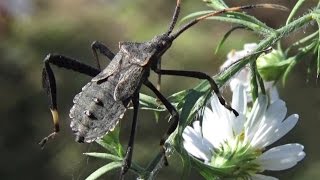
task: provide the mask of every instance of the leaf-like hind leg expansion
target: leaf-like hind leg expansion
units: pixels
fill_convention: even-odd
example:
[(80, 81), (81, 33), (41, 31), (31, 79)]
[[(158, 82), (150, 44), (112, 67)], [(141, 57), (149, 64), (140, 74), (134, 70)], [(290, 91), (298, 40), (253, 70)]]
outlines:
[(165, 151), (164, 144), (167, 139), (174, 131), (177, 127), (179, 122), (179, 115), (177, 111), (173, 105), (163, 96), (151, 82), (147, 80), (144, 83), (148, 88), (152, 90), (159, 99), (164, 105), (167, 109), (171, 115), (173, 120), (169, 126), (169, 127), (166, 132), (166, 134), (162, 137), (160, 141), (161, 151), (164, 155), (164, 164), (167, 165), (169, 164), (165, 155)]
[(49, 139), (54, 138), (54, 137), (59, 131), (59, 118), (57, 108), (56, 82), (54, 74), (50, 66), (50, 64), (51, 64), (78, 72), (93, 77), (100, 73), (100, 70), (94, 68), (79, 62), (76, 60), (60, 55), (54, 55), (48, 54), (44, 60), (44, 65), (42, 73), (42, 85), (48, 97), (49, 103), (49, 107), (51, 111), (53, 119), (54, 127), (54, 132), (49, 135), (42, 140), (40, 142), (41, 147), (43, 148), (45, 144)]
[(239, 115), (239, 113), (229, 105), (227, 104), (225, 100), (220, 93), (219, 89), (217, 85), (213, 79), (208, 75), (204, 73), (195, 71), (189, 71), (171, 70), (167, 70), (155, 69), (154, 71), (159, 74), (166, 75), (182, 76), (187, 77), (191, 77), (195, 78), (208, 80), (210, 84), (212, 89), (216, 94), (218, 98), (220, 103), (226, 108), (234, 113), (235, 117)]
[(115, 54), (110, 50), (109, 49), (109, 48), (100, 42), (98, 41), (94, 41), (91, 45), (92, 52), (94, 56), (96, 61), (97, 67), (100, 71), (100, 68), (101, 70), (100, 63), (98, 56), (97, 51), (98, 49), (100, 53), (104, 55), (110, 60), (112, 60), (114, 58)]
[(131, 165), (133, 149), (134, 147), (135, 134), (137, 126), (137, 119), (139, 107), (139, 92), (135, 92), (132, 98), (133, 107), (134, 111), (132, 124), (130, 136), (126, 152), (125, 156), (123, 160), (123, 164), (121, 170), (119, 178), (120, 180), (124, 179), (124, 176), (125, 174), (129, 169)]

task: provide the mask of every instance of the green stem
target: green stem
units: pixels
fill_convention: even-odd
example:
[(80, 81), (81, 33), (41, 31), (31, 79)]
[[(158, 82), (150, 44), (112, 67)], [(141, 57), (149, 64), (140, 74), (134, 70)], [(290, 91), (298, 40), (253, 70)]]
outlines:
[[(314, 20), (314, 13), (312, 12), (308, 14), (307, 14), (283, 27), (275, 31), (277, 33), (275, 33), (264, 39), (258, 44), (258, 49), (257, 47), (256, 51), (260, 51), (264, 49), (266, 49), (274, 44), (282, 38), (290, 33), (294, 32), (300, 29), (300, 28)], [(250, 62), (255, 61), (255, 60), (258, 55), (254, 55), (256, 56), (250, 56), (243, 58), (239, 62), (238, 64), (232, 67), (227, 71), (222, 73), (218, 79), (216, 80), (218, 81), (220, 86), (224, 84), (226, 82), (234, 75), (239, 71), (247, 64)], [(207, 82), (202, 82), (207, 84), (207, 85), (208, 91), (210, 87)]]
[(251, 83), (250, 87), (251, 87), (252, 100), (253, 102), (257, 99), (258, 95), (258, 88), (257, 77), (256, 66), (255, 61), (250, 63), (251, 75), (250, 83)]

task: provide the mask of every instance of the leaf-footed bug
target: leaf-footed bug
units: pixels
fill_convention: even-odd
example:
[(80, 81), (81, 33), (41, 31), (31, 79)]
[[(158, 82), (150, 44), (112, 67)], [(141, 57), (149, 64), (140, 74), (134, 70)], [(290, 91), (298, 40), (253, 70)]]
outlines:
[[(175, 32), (173, 30), (176, 24), (180, 10), (180, 0), (177, 1), (172, 20), (167, 31), (163, 34), (156, 36), (150, 41), (141, 43), (135, 42), (119, 42), (119, 52), (115, 54), (109, 50), (106, 46), (98, 42), (92, 43), (92, 50), (98, 65), (97, 69), (79, 62), (77, 60), (61, 55), (56, 55), (48, 54), (44, 60), (44, 66), (42, 74), (42, 84), (48, 96), (50, 109), (52, 114), (54, 126), (54, 131), (39, 143), (43, 148), (48, 139), (53, 138), (59, 131), (59, 120), (57, 108), (56, 86), (54, 74), (50, 66), (51, 64), (78, 72), (93, 77), (93, 79), (83, 87), (81, 92), (74, 97), (73, 102), (74, 104), (70, 111), (69, 115), (72, 120), (70, 125), (72, 130), (76, 136), (76, 141), (90, 143), (100, 138), (109, 132), (113, 130), (119, 121), (123, 116), (130, 102), (133, 104), (133, 118), (130, 136), (125, 157), (123, 161), (120, 177), (121, 180), (130, 167), (132, 156), (139, 104), (139, 92), (142, 85), (146, 86), (154, 92), (157, 97), (164, 105), (172, 116), (172, 120), (167, 131), (160, 141), (161, 151), (165, 155), (164, 143), (167, 138), (176, 128), (179, 122), (179, 115), (175, 108), (170, 103), (148, 79), (151, 70), (160, 75), (170, 75), (191, 77), (195, 78), (208, 80), (212, 89), (217, 95), (221, 104), (231, 111), (237, 116), (238, 112), (228, 105), (220, 94), (218, 86), (210, 76), (202, 72), (173, 70), (164, 70), (159, 68), (161, 56), (169, 49), (172, 43), (180, 34), (200, 21), (212, 16), (214, 16), (228, 12), (254, 8), (267, 8), (286, 9), (280, 5), (266, 4), (262, 4), (242, 6), (229, 8), (207, 14), (199, 17), (187, 23)], [(97, 52), (98, 51), (112, 61), (106, 68), (101, 71)], [(167, 162), (165, 157), (165, 163)]]

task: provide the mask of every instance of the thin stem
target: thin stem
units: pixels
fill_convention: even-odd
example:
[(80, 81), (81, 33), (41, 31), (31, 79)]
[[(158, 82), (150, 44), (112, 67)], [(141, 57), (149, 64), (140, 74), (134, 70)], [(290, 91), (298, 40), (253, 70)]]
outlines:
[(251, 75), (250, 83), (251, 83), (250, 87), (251, 87), (252, 100), (253, 102), (257, 99), (258, 95), (258, 89), (257, 76), (257, 72), (256, 65), (255, 61), (250, 63)]

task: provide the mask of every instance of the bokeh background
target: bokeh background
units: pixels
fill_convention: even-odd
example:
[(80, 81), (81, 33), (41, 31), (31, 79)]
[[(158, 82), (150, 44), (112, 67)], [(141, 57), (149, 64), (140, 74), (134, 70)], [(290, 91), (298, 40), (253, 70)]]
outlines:
[[(0, 137), (1, 160), (0, 167), (0, 179), (83, 179), (96, 169), (106, 163), (105, 161), (86, 157), (81, 153), (92, 151), (104, 151), (96, 143), (88, 144), (79, 144), (74, 141), (74, 137), (69, 127), (68, 111), (71, 106), (73, 97), (90, 78), (83, 75), (61, 69), (53, 68), (56, 75), (58, 90), (58, 102), (61, 119), (61, 134), (47, 145), (42, 151), (37, 143), (52, 130), (51, 114), (48, 108), (46, 96), (41, 87), (41, 72), (43, 64), (43, 58), (49, 53), (59, 53), (76, 58), (87, 64), (95, 65), (89, 45), (95, 40), (101, 41), (117, 53), (119, 41), (145, 41), (165, 31), (171, 18), (176, 0), (156, 0), (152, 1), (142, 0), (129, 1), (123, 0), (0, 0), (0, 112), (1, 116)], [(297, 126), (286, 136), (275, 144), (298, 142), (304, 145), (307, 156), (298, 166), (286, 171), (271, 173), (282, 179), (319, 179), (320, 157), (319, 153), (320, 119), (320, 94), (314, 73), (307, 83), (307, 68), (309, 61), (316, 57), (310, 56), (306, 60), (299, 64), (291, 75), (285, 87), (279, 85), (280, 96), (287, 102), (288, 114), (297, 113), (301, 116)], [(242, 49), (244, 43), (257, 42), (262, 38), (250, 32), (239, 30), (232, 34), (218, 54), (214, 54), (215, 47), (226, 31), (230, 29), (233, 25), (214, 21), (206, 21), (189, 30), (176, 40), (171, 48), (164, 56), (162, 60), (162, 67), (171, 69), (197, 70), (213, 75), (219, 72), (219, 67), (224, 61), (228, 52), (233, 49)], [(158, 146), (159, 140), (167, 126), (167, 113), (161, 113), (160, 121), (156, 122), (152, 112), (140, 111), (134, 158), (141, 166), (146, 165), (158, 152)], [(182, 89), (194, 87), (199, 81), (194, 79), (174, 77), (163, 77), (162, 86), (162, 92), (167, 96)], [(279, 27), (285, 23), (288, 12), (281, 12), (274, 10), (259, 10), (248, 11), (272, 27)], [(158, 179), (177, 179), (181, 178), (182, 163), (176, 154), (169, 159), (170, 166), (162, 169), (158, 175)], [(181, 17), (196, 11), (209, 9), (201, 0), (183, 0)], [(284, 47), (295, 40), (315, 30), (317, 26), (312, 24), (285, 38), (282, 43)], [(130, 127), (132, 112), (129, 111), (121, 122), (121, 140), (126, 147)], [(292, 8), (296, 1), (287, 0), (279, 1), (234, 1), (228, 0), (227, 4), (234, 5), (268, 2), (281, 4)], [(317, 4), (317, 0), (308, 0), (300, 11), (301, 15)], [(102, 177), (106, 179), (117, 179), (118, 171)], [(191, 170), (190, 179), (201, 179), (200, 175)], [(225, 95), (229, 100), (228, 87), (224, 89)], [(133, 175), (129, 173), (127, 179), (134, 179)], [(109, 62), (102, 57), (104, 66)], [(142, 90), (146, 93), (152, 95), (146, 88)]]

